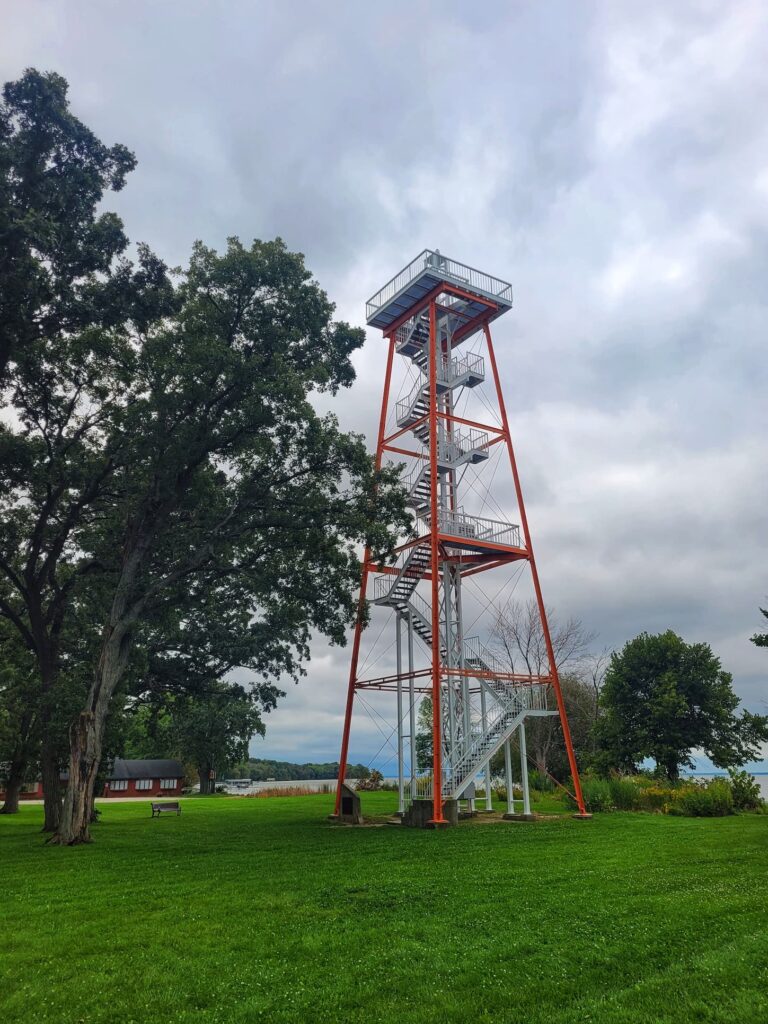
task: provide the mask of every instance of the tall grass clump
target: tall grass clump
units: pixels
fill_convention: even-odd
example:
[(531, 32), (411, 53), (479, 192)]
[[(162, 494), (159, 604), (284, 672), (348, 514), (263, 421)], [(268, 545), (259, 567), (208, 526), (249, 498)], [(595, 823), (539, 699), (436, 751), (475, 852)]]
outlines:
[(614, 809), (625, 811), (638, 810), (642, 808), (642, 792), (635, 778), (615, 776), (609, 779), (608, 783), (611, 799)]
[(529, 771), (529, 787), (542, 793), (550, 793), (555, 791), (556, 785), (554, 781), (548, 774), (537, 769), (533, 769)]
[(675, 791), (675, 798), (669, 809), (669, 813), (686, 816), (697, 817), (720, 817), (729, 815), (734, 812), (734, 799), (732, 790), (728, 781), (723, 779), (714, 779), (705, 784), (692, 782), (684, 784)]
[[(609, 780), (587, 776), (581, 778), (581, 787), (586, 809), (590, 812), (602, 812), (611, 811), (615, 809)], [(569, 809), (573, 806), (570, 794), (564, 794), (563, 799)]]

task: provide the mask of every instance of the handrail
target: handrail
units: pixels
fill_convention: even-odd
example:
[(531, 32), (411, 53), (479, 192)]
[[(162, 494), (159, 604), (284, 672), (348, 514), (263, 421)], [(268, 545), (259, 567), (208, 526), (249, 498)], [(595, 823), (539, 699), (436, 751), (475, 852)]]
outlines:
[(486, 273), (445, 257), (436, 250), (425, 249), (400, 271), (366, 302), (366, 316), (369, 321), (376, 312), (420, 274), (426, 270), (432, 270), (442, 277), (482, 291), (511, 303), (512, 299), (512, 288), (511, 284)]
[[(473, 353), (467, 353), (463, 356), (450, 359), (443, 354), (437, 364), (437, 382), (444, 385), (450, 386), (466, 374), (472, 373), (481, 378), (485, 377), (484, 359), (481, 355)], [(406, 397), (397, 401), (396, 406), (396, 417), (398, 424), (409, 415), (419, 398), (427, 395), (429, 386), (428, 382), (424, 380), (417, 380), (410, 392)]]
[(458, 511), (442, 510), (438, 515), (439, 526), (441, 531), (465, 538), (496, 543), (512, 547), (521, 547), (519, 525), (474, 516)]

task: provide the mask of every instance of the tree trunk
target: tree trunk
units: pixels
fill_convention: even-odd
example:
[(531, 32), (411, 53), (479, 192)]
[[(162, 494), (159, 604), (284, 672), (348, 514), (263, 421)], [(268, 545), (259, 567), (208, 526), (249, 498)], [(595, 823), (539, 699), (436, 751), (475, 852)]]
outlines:
[(70, 727), (69, 777), (59, 826), (51, 841), (59, 845), (74, 845), (91, 842), (90, 827), (93, 817), (95, 786), (100, 766), (104, 732), (111, 699), (125, 669), (129, 648), (125, 632), (115, 629), (105, 638), (86, 707)]
[(198, 768), (200, 784), (200, 795), (209, 795), (215, 792), (215, 780), (210, 778), (211, 766), (208, 764), (200, 764)]
[(19, 807), (19, 799), (28, 764), (30, 749), (30, 728), (32, 719), (31, 715), (22, 719), (20, 734), (10, 761), (5, 788), (6, 796), (0, 814), (9, 814), (18, 813)]
[(100, 762), (101, 739), (94, 712), (84, 710), (70, 728), (70, 750), (69, 779), (65, 795), (61, 818), (57, 831), (52, 841), (60, 845), (75, 845), (92, 841), (89, 830), (93, 800), (93, 789)]
[(18, 812), (19, 808), (19, 798), (23, 782), (26, 765), (21, 764), (17, 761), (13, 761), (10, 766), (6, 782), (5, 789), (6, 796), (2, 808), (0, 808), (0, 814), (13, 814)]
[(676, 783), (679, 779), (679, 766), (676, 760), (668, 760), (665, 766), (666, 771), (669, 781)]
[(55, 832), (58, 828), (61, 816), (62, 800), (59, 760), (48, 736), (44, 735), (41, 750), (41, 772), (44, 806), (44, 817), (43, 832)]

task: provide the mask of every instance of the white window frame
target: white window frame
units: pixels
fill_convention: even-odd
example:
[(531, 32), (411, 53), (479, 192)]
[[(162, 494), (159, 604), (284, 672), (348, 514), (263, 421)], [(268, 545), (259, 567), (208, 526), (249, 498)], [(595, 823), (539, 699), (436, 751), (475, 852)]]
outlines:
[(109, 783), (109, 787), (111, 791), (127, 791), (128, 787), (128, 780), (122, 779), (118, 780), (111, 780)]
[(177, 779), (171, 778), (160, 779), (160, 789), (173, 789), (177, 788)]
[(141, 790), (145, 791), (153, 788), (153, 779), (137, 779), (136, 782), (135, 787), (137, 791)]

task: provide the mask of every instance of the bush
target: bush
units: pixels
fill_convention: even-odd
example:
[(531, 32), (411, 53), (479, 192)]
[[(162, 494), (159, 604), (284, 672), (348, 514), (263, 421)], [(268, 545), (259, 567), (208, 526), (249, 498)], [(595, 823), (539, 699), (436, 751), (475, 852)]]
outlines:
[(652, 812), (666, 812), (674, 802), (676, 791), (674, 787), (651, 781), (650, 785), (638, 785), (639, 809)]
[(759, 784), (755, 778), (745, 770), (729, 769), (729, 783), (733, 798), (733, 805), (736, 810), (760, 810), (764, 802), (761, 797)]
[(708, 784), (691, 783), (684, 786), (675, 791), (675, 798), (669, 812), (686, 816), (703, 817), (717, 817), (732, 814), (734, 809), (734, 799), (730, 783), (722, 779), (713, 779)]
[(608, 782), (612, 804), (616, 810), (637, 810), (641, 808), (642, 792), (634, 778), (617, 776), (609, 779)]
[(377, 770), (373, 770), (368, 777), (359, 779), (356, 788), (357, 791), (376, 791), (381, 789), (384, 782), (382, 774)]
[[(581, 787), (586, 809), (590, 812), (603, 812), (615, 810), (612, 797), (610, 783), (606, 780), (590, 777), (581, 778)], [(570, 795), (564, 794), (563, 799), (569, 809), (572, 809), (573, 801)]]
[(537, 790), (544, 793), (549, 793), (554, 792), (556, 785), (552, 778), (547, 774), (536, 769), (532, 769), (529, 773), (529, 788), (532, 790)]

